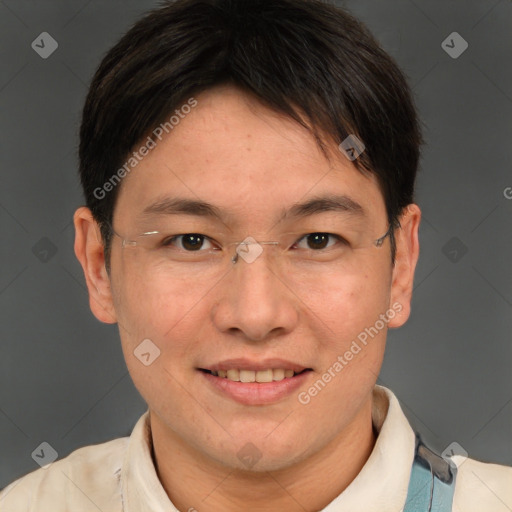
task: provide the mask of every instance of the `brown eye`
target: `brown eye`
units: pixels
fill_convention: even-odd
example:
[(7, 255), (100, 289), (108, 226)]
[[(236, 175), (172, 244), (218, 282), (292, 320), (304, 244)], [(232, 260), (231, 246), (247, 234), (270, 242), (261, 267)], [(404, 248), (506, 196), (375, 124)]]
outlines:
[(204, 237), (202, 235), (192, 234), (189, 234), (182, 236), (182, 246), (187, 250), (196, 250), (200, 249), (204, 241)]
[(328, 233), (324, 233), (318, 232), (308, 234), (301, 238), (297, 243), (297, 247), (302, 249), (315, 250), (321, 250), (330, 247), (336, 243), (336, 240), (343, 240), (336, 235)]
[(329, 235), (324, 233), (314, 233), (307, 236), (308, 245), (312, 249), (324, 249), (327, 245), (329, 241)]
[[(162, 245), (167, 246), (177, 246), (178, 249), (183, 250), (189, 252), (196, 252), (203, 249), (208, 249), (212, 248), (211, 244), (205, 235), (193, 233), (187, 234), (174, 236), (165, 240)], [(210, 247), (204, 247), (204, 243), (210, 244)]]

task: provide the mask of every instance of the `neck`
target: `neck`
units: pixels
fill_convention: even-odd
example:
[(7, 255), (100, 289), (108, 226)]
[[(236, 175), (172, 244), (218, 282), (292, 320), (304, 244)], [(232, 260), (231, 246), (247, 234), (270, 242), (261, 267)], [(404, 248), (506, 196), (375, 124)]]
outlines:
[(301, 462), (279, 470), (262, 472), (244, 471), (227, 467), (199, 453), (179, 438), (159, 421), (156, 415), (151, 414), (151, 425), (153, 438), (155, 463), (160, 481), (174, 505), (181, 511), (195, 511), (226, 512), (248, 510), (247, 503), (251, 504), (250, 511), (269, 512), (284, 510), (301, 512), (319, 510), (326, 506), (347, 488), (361, 470), (372, 452), (376, 439), (371, 420), (371, 398), (355, 420), (319, 451)]

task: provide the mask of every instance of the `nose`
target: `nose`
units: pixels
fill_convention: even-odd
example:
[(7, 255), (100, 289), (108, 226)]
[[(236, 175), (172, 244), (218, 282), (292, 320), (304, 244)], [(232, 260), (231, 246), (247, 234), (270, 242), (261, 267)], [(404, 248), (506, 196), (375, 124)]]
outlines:
[(264, 248), (262, 253), (254, 259), (235, 254), (235, 261), (225, 278), (221, 281), (220, 296), (212, 311), (214, 323), (221, 332), (235, 334), (247, 340), (254, 341), (262, 341), (291, 332), (296, 328), (299, 318), (299, 299), (285, 283), (271, 263), (272, 258), (268, 258)]

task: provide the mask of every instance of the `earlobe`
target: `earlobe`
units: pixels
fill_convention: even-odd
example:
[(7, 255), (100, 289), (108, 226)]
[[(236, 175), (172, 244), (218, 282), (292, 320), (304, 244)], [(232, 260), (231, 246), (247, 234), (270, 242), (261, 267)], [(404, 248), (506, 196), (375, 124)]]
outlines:
[(106, 323), (116, 323), (117, 319), (113, 305), (112, 295), (109, 276), (106, 269), (103, 248), (100, 231), (98, 224), (93, 217), (89, 208), (81, 207), (74, 213), (75, 241), (74, 248), (76, 256), (82, 266), (89, 294), (90, 309), (99, 321)]
[(396, 247), (396, 254), (392, 277), (390, 304), (397, 303), (401, 305), (401, 309), (398, 315), (388, 323), (388, 327), (400, 327), (406, 322), (410, 314), (410, 308), (415, 270), (419, 255), (419, 228), (421, 217), (421, 211), (416, 204), (410, 204), (405, 208), (403, 213), (400, 218), (400, 225), (402, 226), (395, 231)]

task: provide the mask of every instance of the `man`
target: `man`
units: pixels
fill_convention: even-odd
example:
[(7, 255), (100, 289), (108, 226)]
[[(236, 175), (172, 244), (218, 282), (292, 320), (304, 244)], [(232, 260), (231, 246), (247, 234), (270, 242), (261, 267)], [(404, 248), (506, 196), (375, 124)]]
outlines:
[(391, 391), (375, 385), (383, 359), (387, 329), (402, 326), (409, 316), (414, 272), (419, 253), (418, 232), (421, 213), (412, 196), (421, 140), (415, 109), (404, 77), (363, 26), (342, 10), (316, 0), (177, 0), (154, 11), (137, 23), (105, 57), (93, 80), (84, 109), (80, 137), (80, 170), (87, 206), (75, 211), (76, 254), (83, 267), (93, 313), (103, 323), (117, 323), (127, 367), (148, 408), (129, 437), (79, 449), (64, 459), (15, 481), (0, 494), (1, 511), (260, 511), (503, 511), (512, 509), (512, 469), (455, 457), (450, 463), (429, 451), (415, 436)]

